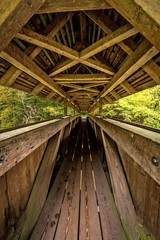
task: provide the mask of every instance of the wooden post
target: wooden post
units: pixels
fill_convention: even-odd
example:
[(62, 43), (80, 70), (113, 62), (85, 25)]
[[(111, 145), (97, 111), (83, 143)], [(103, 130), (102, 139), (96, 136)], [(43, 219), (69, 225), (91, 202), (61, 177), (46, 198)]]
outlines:
[(111, 179), (114, 197), (119, 214), (126, 234), (127, 235), (127, 239), (134, 240), (139, 239), (138, 234), (136, 230), (136, 215), (134, 207), (130, 193), (125, 176), (121, 163), (117, 149), (115, 142), (105, 133), (102, 130), (102, 135), (105, 151), (107, 161), (110, 175)]
[(64, 116), (67, 116), (67, 99), (65, 97), (64, 106)]
[(46, 199), (52, 174), (53, 169), (56, 161), (56, 159), (63, 133), (63, 129), (50, 139), (41, 164), (34, 184), (28, 204), (26, 210), (25, 215), (25, 220), (20, 239), (29, 239), (33, 229), (37, 221)]
[(99, 103), (99, 115), (102, 115), (102, 102), (100, 98)]

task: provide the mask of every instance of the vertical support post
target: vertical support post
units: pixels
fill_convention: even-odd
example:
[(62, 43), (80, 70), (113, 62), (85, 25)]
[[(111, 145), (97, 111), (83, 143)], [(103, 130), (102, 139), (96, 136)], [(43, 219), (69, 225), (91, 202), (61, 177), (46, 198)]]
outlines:
[(139, 238), (136, 227), (137, 227), (136, 220), (136, 215), (134, 207), (130, 193), (121, 162), (116, 145), (116, 144), (106, 133), (101, 130), (104, 147), (107, 161), (113, 190), (113, 193), (118, 211), (127, 237), (127, 239), (134, 240), (139, 239)]
[(52, 176), (52, 172), (54, 168), (56, 161), (56, 159), (61, 141), (63, 135), (64, 129), (60, 131), (49, 140), (45, 153), (41, 162), (41, 164), (35, 180), (29, 200), (26, 208), (25, 215), (25, 221), (23, 226), (22, 227), (22, 231), (19, 239), (29, 239), (41, 211), (45, 202), (47, 195), (51, 178)]
[(102, 115), (102, 102), (100, 98), (99, 103), (99, 115)]
[(65, 98), (64, 105), (64, 116), (67, 116), (67, 98)]

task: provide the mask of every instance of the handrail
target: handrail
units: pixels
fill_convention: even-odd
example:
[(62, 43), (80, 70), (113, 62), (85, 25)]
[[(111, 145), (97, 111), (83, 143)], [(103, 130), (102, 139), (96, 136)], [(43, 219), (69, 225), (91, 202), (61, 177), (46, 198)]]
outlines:
[(6, 132), (1, 133), (0, 136), (0, 176), (1, 176), (10, 169), (32, 152), (42, 144), (62, 129), (67, 125), (72, 122), (78, 118), (78, 116), (72, 116), (70, 117), (66, 117), (62, 119), (56, 119), (40, 123), (25, 127)]
[(124, 151), (128, 153), (128, 155), (144, 169), (159, 185), (160, 183), (160, 134), (156, 132), (155, 132), (125, 123), (124, 123), (109, 119), (105, 119), (98, 117), (93, 116), (89, 116), (89, 119), (91, 122), (96, 124), (114, 140)]

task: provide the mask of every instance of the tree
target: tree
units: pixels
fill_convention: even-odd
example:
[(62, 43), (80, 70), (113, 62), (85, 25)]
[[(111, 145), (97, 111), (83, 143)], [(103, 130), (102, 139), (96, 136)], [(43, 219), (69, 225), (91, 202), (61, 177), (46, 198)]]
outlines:
[(124, 98), (114, 102), (113, 104), (108, 104), (104, 105), (103, 110), (103, 115), (106, 117), (115, 118), (120, 120), (129, 121), (140, 123), (146, 125), (152, 126), (153, 127), (160, 128), (160, 86), (156, 86), (156, 87), (149, 89), (143, 91)]
[(0, 93), (1, 91), (0, 98), (0, 129), (8, 128), (13, 127), (19, 126), (25, 124), (37, 122), (44, 120), (52, 119), (58, 117), (63, 116), (63, 107), (61, 104), (54, 102), (50, 100), (40, 98), (31, 94), (20, 91), (14, 89), (1, 86), (0, 87)]

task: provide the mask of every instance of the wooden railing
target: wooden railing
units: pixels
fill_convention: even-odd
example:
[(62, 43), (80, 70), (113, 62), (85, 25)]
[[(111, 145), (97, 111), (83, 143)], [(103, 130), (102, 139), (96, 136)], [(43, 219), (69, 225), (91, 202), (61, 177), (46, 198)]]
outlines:
[[(79, 116), (71, 116), (44, 122), (37, 124), (1, 133), (0, 136), (0, 190), (0, 239), (8, 234), (8, 236), (4, 239), (14, 239), (12, 233), (17, 229), (21, 230), (23, 225), (23, 233), (24, 239), (27, 239), (26, 233), (31, 231), (37, 219), (45, 201), (48, 192), (53, 170), (56, 163), (57, 156), (61, 142), (64, 143), (69, 136), (72, 129), (79, 120)], [(16, 227), (18, 223), (20, 227)]]
[(154, 235), (156, 239), (160, 239), (160, 220), (158, 212), (160, 211), (160, 133), (155, 132), (125, 123), (109, 119), (104, 119), (101, 117), (89, 116), (89, 122), (90, 122), (98, 140), (104, 147), (108, 167), (112, 184), (114, 197), (125, 231), (128, 236), (128, 239), (136, 239), (137, 223), (137, 216), (139, 216), (142, 224)]

